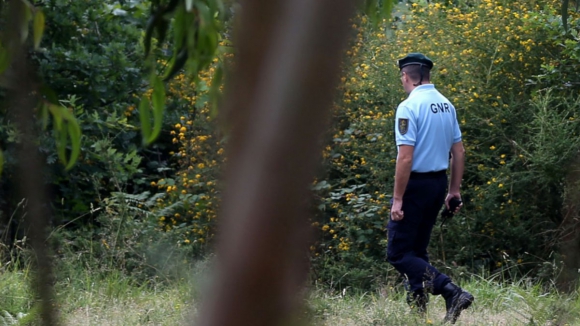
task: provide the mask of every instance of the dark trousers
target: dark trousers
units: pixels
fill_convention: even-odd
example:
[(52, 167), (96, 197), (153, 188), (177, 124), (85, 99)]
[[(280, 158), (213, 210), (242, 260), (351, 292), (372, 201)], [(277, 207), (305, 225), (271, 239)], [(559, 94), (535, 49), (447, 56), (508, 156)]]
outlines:
[(389, 216), (389, 222), (387, 226), (388, 236), (387, 258), (397, 271), (407, 277), (411, 292), (420, 292), (424, 290), (433, 294), (440, 294), (444, 286), (451, 281), (449, 277), (441, 273), (434, 267), (430, 265), (427, 250), (435, 222), (444, 202), (447, 190), (447, 178), (445, 171), (429, 173), (412, 173), (403, 197), (402, 209), (405, 217), (399, 221), (393, 221)]

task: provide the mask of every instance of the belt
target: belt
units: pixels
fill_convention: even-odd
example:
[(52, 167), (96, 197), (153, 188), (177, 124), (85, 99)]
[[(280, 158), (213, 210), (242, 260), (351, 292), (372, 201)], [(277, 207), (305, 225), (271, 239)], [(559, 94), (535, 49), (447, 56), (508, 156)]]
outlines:
[(441, 171), (427, 172), (411, 172), (410, 177), (410, 179), (416, 179), (414, 180), (421, 179), (426, 179), (439, 177), (447, 175), (446, 174), (446, 170), (439, 170)]

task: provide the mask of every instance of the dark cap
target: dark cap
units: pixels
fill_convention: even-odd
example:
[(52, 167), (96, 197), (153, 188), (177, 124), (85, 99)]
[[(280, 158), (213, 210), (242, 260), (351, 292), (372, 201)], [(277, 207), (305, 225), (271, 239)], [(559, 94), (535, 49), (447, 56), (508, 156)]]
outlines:
[(399, 66), (399, 70), (408, 65), (410, 65), (415, 64), (425, 66), (430, 69), (433, 67), (433, 63), (431, 59), (420, 53), (409, 53), (409, 54), (404, 57), (404, 58), (397, 60), (397, 65)]

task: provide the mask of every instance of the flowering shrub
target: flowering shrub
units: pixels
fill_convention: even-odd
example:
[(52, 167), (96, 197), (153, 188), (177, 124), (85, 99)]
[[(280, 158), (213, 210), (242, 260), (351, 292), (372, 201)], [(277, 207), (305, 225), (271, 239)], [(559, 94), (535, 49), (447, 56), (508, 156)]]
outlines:
[[(335, 126), (323, 155), (327, 174), (314, 182), (313, 189), (318, 199), (319, 212), (311, 224), (319, 234), (318, 241), (311, 247), (314, 275), (317, 279), (345, 286), (367, 287), (386, 282), (397, 275), (384, 260), (386, 243), (384, 228), (389, 217), (389, 202), (392, 192), (396, 153), (393, 130), (395, 109), (406, 96), (400, 84), (396, 60), (411, 52), (423, 52), (435, 61), (432, 79), (438, 89), (455, 104), (467, 152), (466, 167), (462, 191), (465, 207), (451, 222), (435, 229), (430, 256), (438, 267), (460, 265), (473, 271), (534, 271), (536, 276), (553, 276), (553, 270), (539, 268), (554, 248), (555, 233), (561, 220), (562, 198), (566, 192), (561, 183), (580, 146), (578, 116), (580, 102), (566, 96), (565, 90), (579, 86), (565, 86), (557, 76), (572, 79), (580, 56), (568, 39), (578, 36), (578, 16), (570, 15), (571, 34), (562, 33), (556, 12), (560, 4), (556, 1), (539, 2), (476, 0), (468, 3), (450, 4), (417, 2), (398, 6), (399, 18), (389, 29), (381, 31), (371, 28), (365, 17), (360, 17), (352, 24), (355, 38), (347, 52), (348, 58), (339, 90), (343, 96), (334, 108)], [(216, 181), (223, 158), (222, 144), (211, 127), (207, 95), (212, 72), (201, 75), (201, 88), (178, 76), (170, 86), (170, 93), (177, 104), (191, 107), (189, 114), (177, 117), (171, 136), (180, 149), (173, 154), (179, 168), (175, 175), (152, 184), (166, 193), (157, 202), (158, 225), (165, 231), (178, 235), (180, 244), (203, 250), (213, 236), (215, 215), (219, 199)]]
[(178, 75), (169, 85), (168, 97), (179, 105), (190, 108), (187, 115), (180, 116), (170, 132), (172, 142), (178, 146), (179, 151), (170, 153), (176, 161), (177, 172), (171, 176), (150, 184), (166, 193), (162, 198), (157, 199), (158, 203), (155, 213), (158, 217), (158, 224), (163, 231), (175, 234), (179, 240), (179, 245), (188, 245), (193, 246), (195, 250), (203, 251), (213, 236), (213, 226), (219, 199), (216, 183), (220, 165), (223, 161), (223, 148), (220, 140), (216, 135), (214, 126), (212, 125), (210, 107), (208, 103), (208, 93), (214, 71), (213, 67), (206, 71), (202, 72), (199, 77), (200, 81), (190, 81), (182, 74)]
[[(336, 132), (325, 152), (328, 173), (315, 187), (323, 202), (318, 220), (312, 224), (320, 231), (319, 242), (312, 249), (319, 279), (336, 279), (339, 275), (324, 274), (330, 264), (349, 264), (349, 268), (364, 270), (384, 276), (388, 271), (375, 269), (378, 261), (383, 261), (386, 241), (384, 230), (389, 214), (387, 204), (392, 192), (396, 152), (393, 132), (395, 107), (406, 97), (400, 84), (396, 60), (411, 52), (421, 52), (434, 59), (433, 82), (456, 106), (467, 154), (462, 194), (465, 204), (463, 212), (447, 225), (435, 229), (430, 256), (441, 265), (458, 263), (474, 270), (498, 271), (507, 267), (523, 272), (540, 266), (554, 248), (554, 233), (561, 218), (560, 211), (564, 190), (561, 186), (567, 168), (579, 149), (577, 116), (578, 102), (564, 100), (544, 87), (561, 86), (544, 78), (540, 87), (537, 79), (555, 62), (578, 62), (578, 52), (563, 52), (558, 40), (544, 22), (555, 15), (559, 1), (536, 2), (479, 0), (455, 5), (417, 2), (399, 8), (401, 17), (392, 30), (377, 32), (369, 28), (364, 17), (354, 24), (356, 39), (348, 52), (350, 60), (340, 89), (344, 97), (335, 110)], [(570, 26), (578, 26), (578, 15), (572, 17)]]

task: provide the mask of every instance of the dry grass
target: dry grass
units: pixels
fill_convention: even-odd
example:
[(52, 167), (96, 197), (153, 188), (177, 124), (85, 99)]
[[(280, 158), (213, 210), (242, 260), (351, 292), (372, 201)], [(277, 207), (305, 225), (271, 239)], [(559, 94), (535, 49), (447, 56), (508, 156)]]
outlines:
[(60, 314), (63, 320), (65, 325), (117, 326), (134, 325), (185, 325), (190, 315), (190, 308), (194, 306), (191, 297), (187, 296), (183, 290), (175, 289), (167, 289), (167, 290), (156, 292), (144, 291), (140, 293), (134, 293), (129, 297), (121, 299), (111, 298), (99, 293), (85, 293), (84, 295), (91, 296), (90, 302), (80, 307), (75, 307), (75, 303), (71, 303), (70, 308), (74, 308), (69, 312)]
[[(426, 319), (420, 318), (412, 314), (403, 299), (399, 300), (395, 300), (387, 298), (371, 299), (363, 303), (354, 304), (349, 300), (334, 303), (331, 309), (328, 309), (316, 324), (323, 325), (359, 326), (364, 325), (400, 325), (431, 324), (436, 325), (441, 324), (445, 314), (445, 304), (440, 298), (436, 298), (430, 303), (428, 313)], [(507, 310), (502, 312), (494, 311), (475, 304), (462, 314), (456, 325), (528, 325), (528, 322), (521, 322), (522, 318), (516, 310), (511, 311)]]
[[(466, 284), (465, 288), (475, 295), (476, 300), (473, 305), (462, 313), (456, 325), (492, 325), (496, 326), (529, 325), (580, 325), (578, 310), (580, 303), (576, 295), (570, 296), (565, 296), (552, 292), (541, 293), (540, 287), (522, 284), (502, 285), (480, 280)], [(411, 312), (402, 293), (393, 292), (367, 293), (361, 294), (335, 293), (327, 291), (317, 291), (312, 293), (309, 300), (310, 308), (314, 316), (314, 323), (318, 325), (332, 326), (401, 325), (441, 325), (445, 314), (445, 302), (441, 296), (431, 296), (426, 318), (421, 318)]]
[[(58, 301), (57, 305), (63, 325), (192, 325), (200, 289), (207, 281), (207, 268), (202, 266), (203, 272), (193, 270), (190, 274), (192, 279), (183, 279), (170, 282), (140, 284), (126, 275), (119, 274), (101, 275), (92, 271), (77, 271), (76, 277), (62, 279), (56, 286)], [(541, 286), (523, 281), (516, 284), (504, 284), (479, 277), (461, 285), (475, 296), (476, 302), (462, 314), (456, 325), (495, 325), (499, 326), (526, 325), (564, 326), (580, 325), (580, 301), (577, 295), (562, 295), (553, 290), (547, 291)], [(308, 313), (314, 325), (333, 326), (423, 325), (427, 324), (441, 325), (446, 305), (440, 296), (431, 297), (426, 320), (411, 313), (405, 302), (405, 295), (398, 289), (391, 288), (375, 292), (363, 292), (351, 289), (337, 291), (318, 287), (311, 290), (306, 299)], [(32, 295), (28, 289), (29, 273), (17, 271), (4, 270), (0, 275), (0, 312), (15, 316), (19, 313), (29, 313), (33, 307)]]

